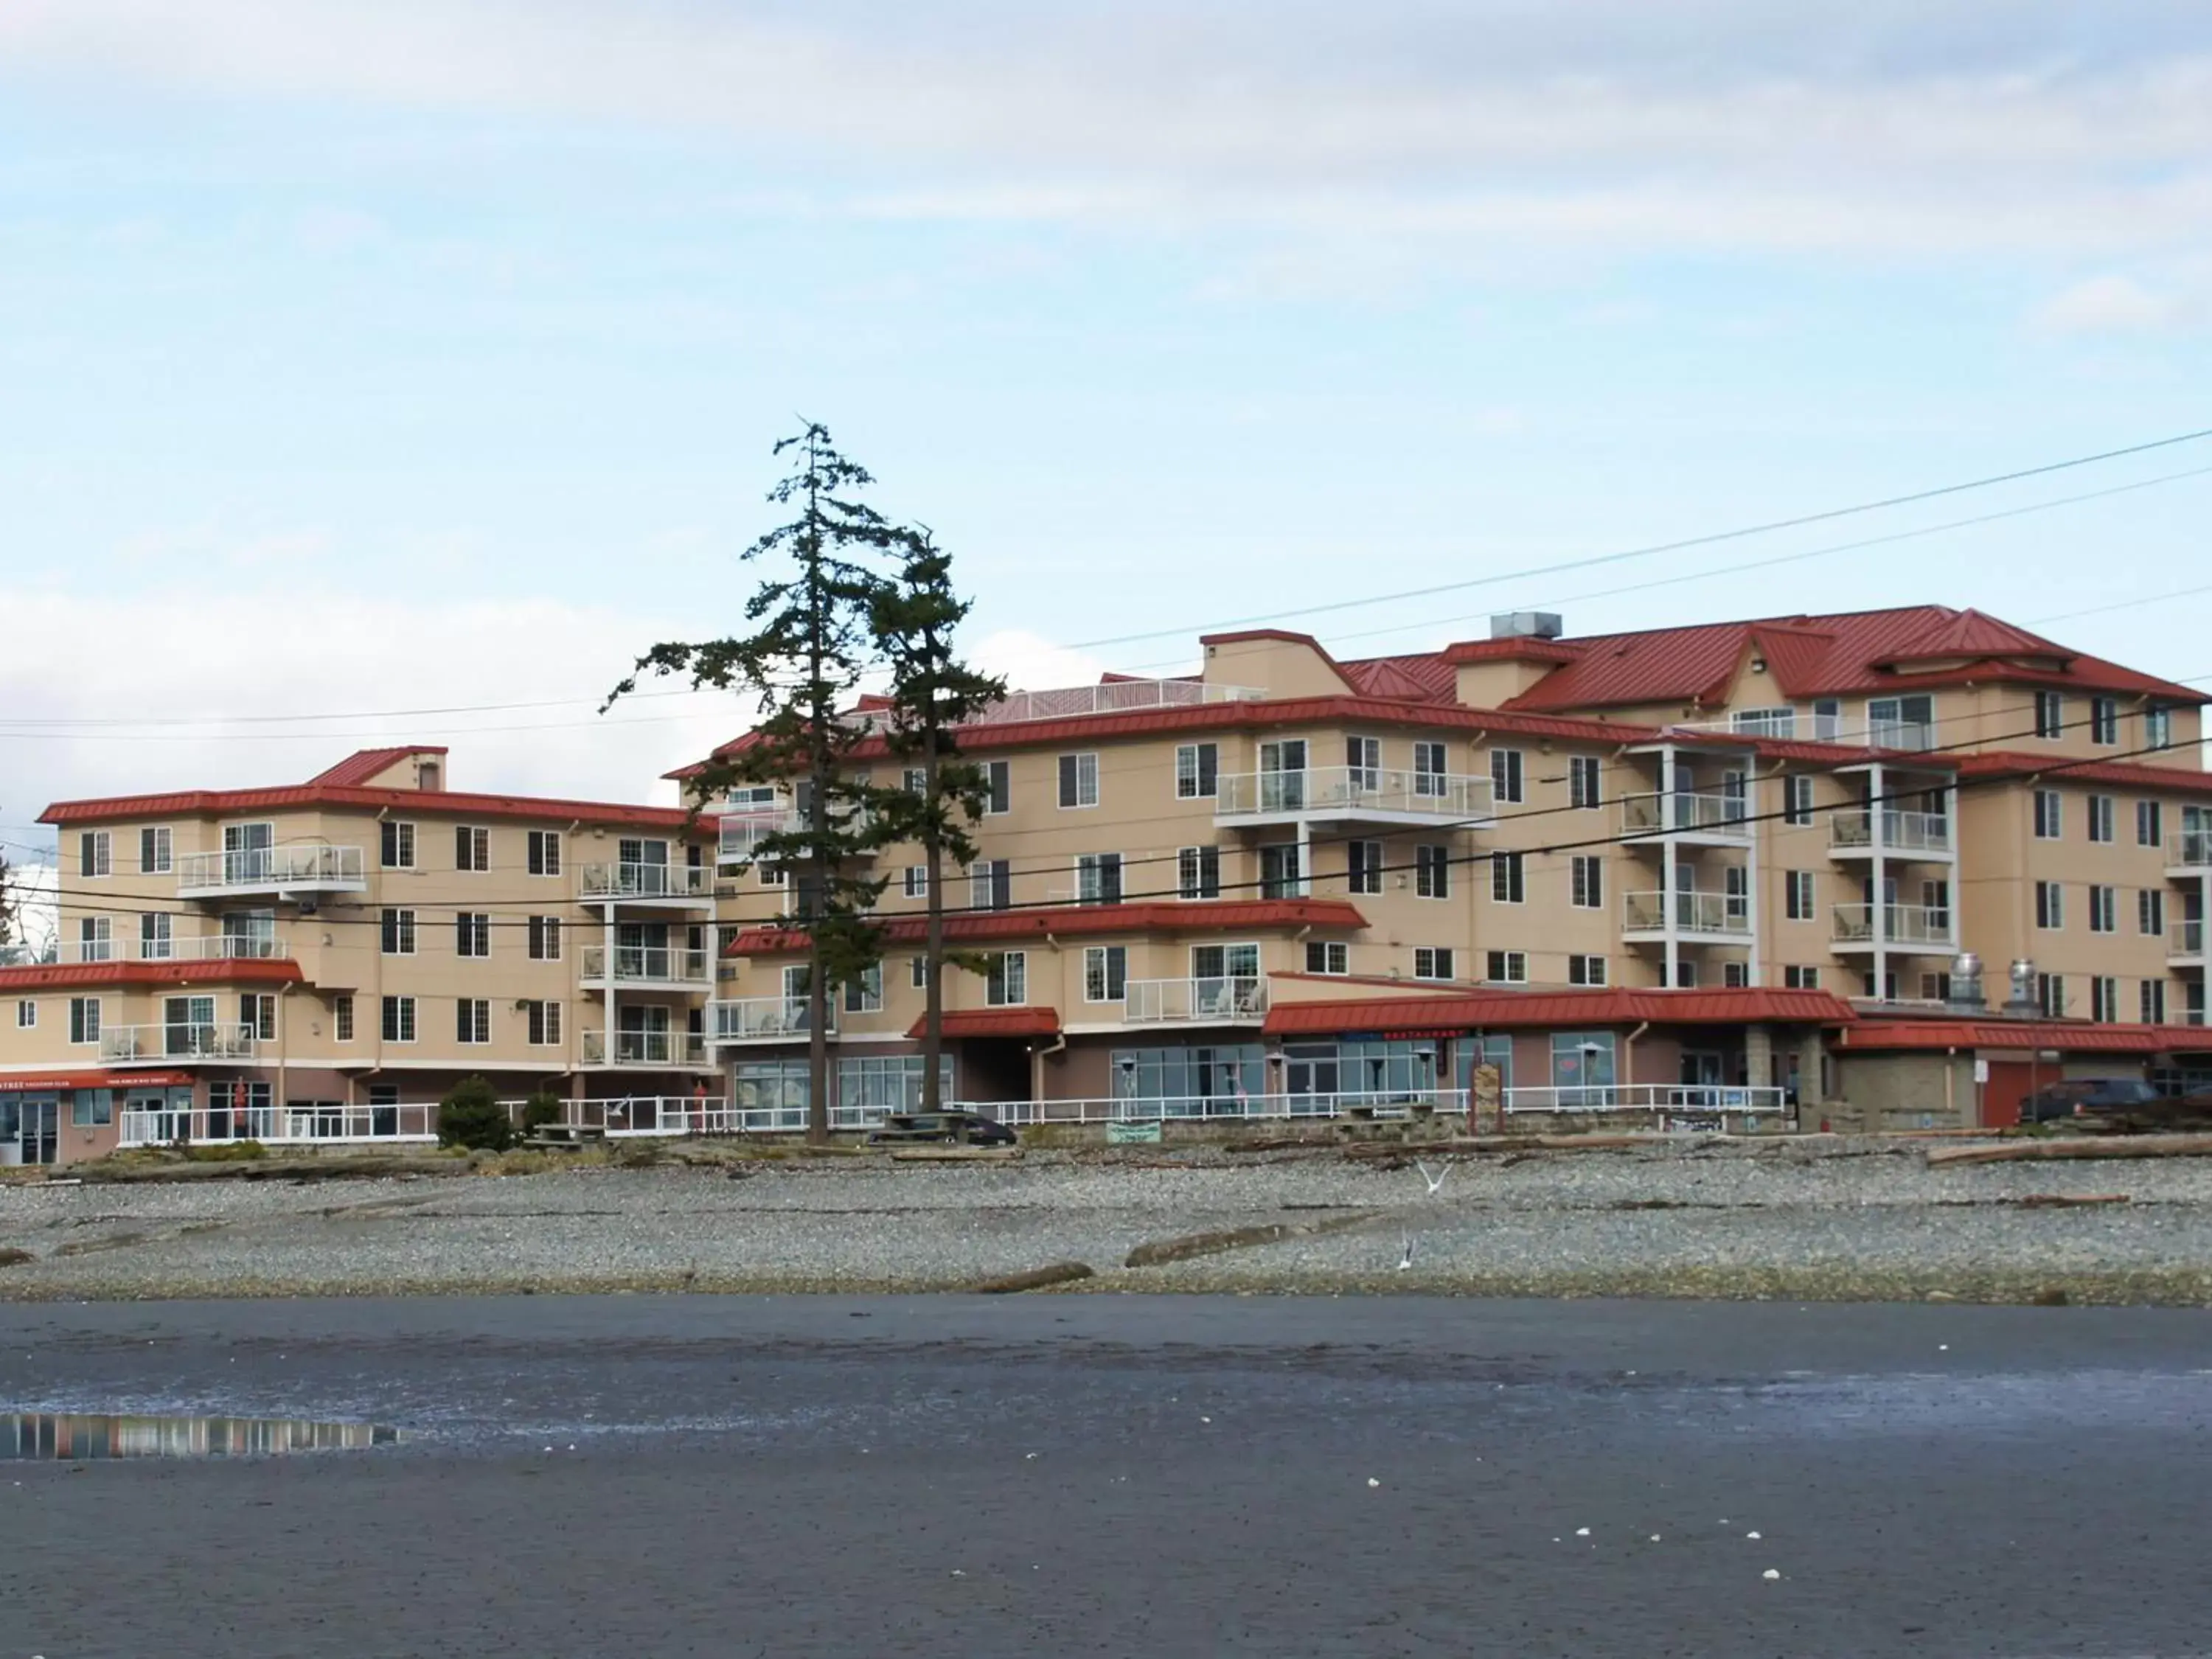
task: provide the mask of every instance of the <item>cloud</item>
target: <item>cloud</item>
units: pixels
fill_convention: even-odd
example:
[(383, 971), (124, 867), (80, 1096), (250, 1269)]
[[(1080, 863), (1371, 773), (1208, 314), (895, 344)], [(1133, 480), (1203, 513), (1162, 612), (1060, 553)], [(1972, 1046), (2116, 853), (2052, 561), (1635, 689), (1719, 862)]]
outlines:
[(2154, 292), (2128, 276), (2113, 274), (2088, 278), (2069, 288), (2037, 307), (2030, 317), (2033, 324), (2042, 331), (2065, 335), (2160, 332), (2180, 326), (2191, 319), (2195, 307), (2183, 297)]

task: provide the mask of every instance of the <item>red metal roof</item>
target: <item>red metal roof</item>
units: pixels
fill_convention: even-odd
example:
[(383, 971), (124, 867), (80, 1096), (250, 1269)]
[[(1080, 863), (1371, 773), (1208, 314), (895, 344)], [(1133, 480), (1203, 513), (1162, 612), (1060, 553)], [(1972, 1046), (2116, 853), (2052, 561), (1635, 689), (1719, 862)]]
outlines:
[[(2063, 756), (2037, 755), (2016, 751), (1986, 751), (1960, 757), (1958, 767), (1963, 776), (2031, 778), (2045, 775), (2058, 781), (2073, 781), (2148, 790), (2165, 789), (2199, 794), (2212, 793), (2212, 775), (2188, 764), (2168, 766), (2124, 761), (2083, 761)], [(2197, 752), (2195, 744), (2176, 749), (2177, 758), (2186, 759)]]
[(447, 745), (409, 745), (359, 751), (309, 780), (311, 785), (361, 786), (390, 767), (410, 757), (426, 755), (447, 756), (450, 751)]
[[(1147, 902), (1108, 905), (1044, 907), (947, 916), (944, 924), (947, 942), (963, 945), (1054, 935), (1079, 936), (1134, 933), (1224, 932), (1304, 927), (1360, 929), (1367, 923), (1356, 906), (1341, 900), (1286, 899)], [(723, 953), (733, 957), (790, 953), (807, 948), (804, 929), (756, 926), (735, 935)], [(916, 914), (884, 918), (885, 942), (902, 945), (919, 942), (926, 931), (926, 917)]]
[(1265, 1030), (1280, 1035), (1408, 1029), (1425, 1032), (1519, 1028), (1571, 1028), (1592, 1025), (1751, 1024), (1848, 1024), (1856, 1018), (1848, 1004), (1826, 992), (1766, 988), (1674, 990), (1607, 988), (1586, 990), (1473, 991), (1455, 999), (1402, 997), (1328, 1002), (1280, 1004), (1270, 1010)]
[(82, 1088), (143, 1088), (187, 1086), (194, 1081), (190, 1073), (180, 1072), (111, 1072), (104, 1070), (59, 1071), (26, 1074), (0, 1075), (0, 1092), (37, 1092)]
[(128, 961), (88, 963), (48, 963), (0, 968), (0, 993), (130, 985), (183, 985), (223, 983), (294, 983), (304, 978), (297, 963), (289, 959), (219, 958), (204, 960)]
[[(161, 817), (211, 816), (289, 809), (335, 808), (538, 822), (559, 820), (681, 830), (689, 820), (682, 809), (501, 794), (366, 787), (316, 781), (303, 785), (220, 791), (202, 790), (57, 802), (40, 815), (41, 823), (66, 824)], [(714, 834), (714, 825), (700, 822), (694, 831), (702, 838)]]
[(1580, 654), (1573, 644), (1535, 635), (1516, 635), (1508, 637), (1456, 642), (1449, 646), (1440, 653), (1440, 660), (1450, 666), (1487, 660), (1571, 662)]
[[(1052, 1008), (1025, 1006), (976, 1010), (947, 1011), (942, 1015), (941, 1033), (946, 1038), (1016, 1038), (1058, 1036), (1060, 1027), (1057, 1012)], [(918, 1019), (906, 1035), (918, 1040), (924, 1036), (924, 1021)]]
[(1949, 615), (1889, 650), (1887, 663), (2014, 656), (2053, 657), (2062, 667), (2073, 656), (2037, 635), (1971, 608)]
[(1456, 700), (1456, 675), (1452, 665), (1432, 653), (1339, 662), (1339, 670), (1362, 696), (1400, 702), (1437, 702), (1451, 706)]
[(2065, 1053), (2125, 1053), (2212, 1052), (2212, 1030), (2203, 1027), (2023, 1020), (1934, 1018), (1860, 1022), (1843, 1033), (1842, 1046), (1850, 1050), (2050, 1049)]

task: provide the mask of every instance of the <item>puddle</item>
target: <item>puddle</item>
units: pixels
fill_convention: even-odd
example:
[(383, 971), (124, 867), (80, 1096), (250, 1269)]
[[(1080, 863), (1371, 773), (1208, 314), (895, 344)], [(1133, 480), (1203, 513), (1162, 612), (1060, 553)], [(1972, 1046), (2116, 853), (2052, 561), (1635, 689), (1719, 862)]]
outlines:
[(396, 1443), (400, 1437), (395, 1429), (370, 1424), (199, 1416), (110, 1416), (76, 1413), (0, 1413), (0, 1461), (80, 1461), (98, 1459), (228, 1457), (358, 1449)]

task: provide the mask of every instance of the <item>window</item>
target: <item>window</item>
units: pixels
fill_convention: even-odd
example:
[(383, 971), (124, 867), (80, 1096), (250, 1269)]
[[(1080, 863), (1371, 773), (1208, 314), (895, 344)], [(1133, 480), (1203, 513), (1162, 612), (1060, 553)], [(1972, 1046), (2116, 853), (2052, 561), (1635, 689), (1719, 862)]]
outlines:
[(1219, 851), (1216, 846), (1180, 848), (1177, 854), (1178, 895), (1183, 900), (1212, 899), (1220, 896), (1220, 871)]
[(1355, 792), (1374, 793), (1381, 787), (1381, 745), (1378, 738), (1354, 736), (1346, 738), (1347, 786)]
[(106, 916), (79, 918), (79, 960), (87, 963), (105, 963), (113, 959), (112, 919)]
[(924, 866), (905, 866), (902, 872), (902, 892), (907, 898), (926, 898), (927, 891), (927, 867)]
[(139, 866), (142, 873), (168, 873), (173, 868), (173, 830), (167, 826), (143, 828), (140, 832)]
[(84, 878), (104, 878), (112, 874), (112, 847), (110, 831), (86, 831), (80, 835), (80, 873)]
[(489, 914), (461, 912), (456, 915), (456, 955), (466, 958), (482, 958), (489, 957), (490, 921)]
[(2039, 1012), (2045, 1018), (2063, 1018), (2066, 1007), (2066, 991), (2063, 975), (2040, 972), (2037, 976), (2037, 1001)]
[(2061, 693), (2051, 690), (2039, 690), (2034, 695), (2034, 735), (2039, 738), (2056, 738), (2063, 735), (2064, 726), (2063, 696)]
[(987, 788), (986, 815), (1004, 815), (1011, 811), (1010, 762), (999, 760), (987, 763), (984, 769)]
[(1788, 965), (1784, 969), (1784, 981), (1785, 988), (1814, 990), (1820, 988), (1820, 969), (1814, 966)]
[(456, 859), (455, 868), (461, 872), (484, 872), (490, 869), (489, 830), (482, 827), (457, 826), (455, 833)]
[(101, 1005), (99, 998), (79, 997), (71, 999), (70, 1004), (70, 1042), (74, 1045), (96, 1044), (100, 1040), (101, 1024)]
[(1523, 799), (1523, 754), (1519, 750), (1495, 749), (1491, 751), (1491, 766), (1494, 803), (1521, 803)]
[(526, 953), (530, 960), (551, 962), (559, 961), (562, 956), (562, 919), (556, 916), (531, 916), (526, 922)]
[(145, 960), (167, 960), (173, 957), (173, 916), (166, 912), (148, 912), (139, 917), (139, 956)]
[(26, 999), (18, 1000), (16, 1009), (16, 1027), (22, 1030), (36, 1029), (37, 1022), (38, 1005), (35, 1000)]
[[(1698, 984), (1698, 967), (1694, 960), (1683, 959), (1677, 962), (1673, 983), (1674, 988), (1695, 988)], [(1664, 970), (1662, 966), (1662, 972), (1663, 983)]]
[(2055, 931), (2063, 928), (2063, 889), (2058, 883), (2039, 880), (2035, 884), (2036, 925), (2039, 929)]
[(533, 1000), (526, 1003), (527, 1042), (532, 1047), (557, 1047), (562, 1041), (562, 1004), (553, 1000)]
[(927, 958), (920, 956), (908, 958), (909, 983), (912, 989), (926, 989), (927, 982)]
[(1784, 822), (1794, 825), (1807, 825), (1814, 822), (1814, 779), (1811, 774), (1795, 774), (1785, 776), (1784, 795)]
[(559, 831), (534, 829), (527, 833), (526, 868), (530, 875), (545, 877), (558, 877), (562, 872), (562, 836)]
[(1597, 855), (1576, 855), (1571, 860), (1571, 904), (1576, 908), (1601, 909), (1603, 903), (1603, 860)]
[(1122, 855), (1117, 852), (1079, 854), (1076, 860), (1077, 894), (1080, 902), (1117, 905), (1122, 899)]
[(383, 955), (411, 955), (415, 953), (415, 913), (411, 909), (386, 908), (381, 912), (380, 928), (380, 949)]
[[(2171, 710), (2154, 706), (2143, 711), (2144, 744), (2146, 748), (2157, 750), (2172, 747), (2172, 718)], [(2160, 985), (2162, 1002), (2163, 986), (2162, 981)]]
[(2166, 1018), (2166, 982), (2161, 980), (2145, 980), (2139, 985), (2139, 1017), (2142, 1023), (2148, 1024), (2163, 1024)]
[(1442, 798), (1449, 793), (1448, 748), (1445, 743), (1423, 740), (1413, 744), (1413, 787), (1415, 797)]
[(1260, 849), (1261, 896), (1271, 899), (1303, 896), (1303, 882), (1299, 846), (1295, 842), (1263, 845)]
[(1095, 753), (1061, 755), (1058, 760), (1059, 805), (1063, 809), (1088, 808), (1098, 805), (1098, 756)]
[(1608, 983), (1607, 959), (1603, 956), (1571, 954), (1567, 961), (1568, 983), (1577, 986), (1601, 987)]
[(1347, 892), (1355, 895), (1379, 895), (1382, 890), (1384, 844), (1378, 841), (1354, 840), (1346, 843), (1347, 862)]
[(2039, 789), (2033, 792), (2033, 831), (2036, 838), (2057, 840), (2062, 836), (2062, 801), (2058, 793), (2051, 790)]
[(1449, 848), (1438, 845), (1423, 845), (1416, 847), (1416, 891), (1418, 896), (1442, 899), (1449, 897), (1450, 883)]
[(1728, 988), (1743, 988), (1748, 986), (1748, 964), (1741, 961), (1728, 961), (1723, 963), (1723, 986)]
[(483, 1045), (490, 1042), (490, 1006), (488, 999), (459, 999), (456, 1003), (456, 1041), (464, 1045)]
[(2118, 1019), (2118, 980), (2110, 975), (2094, 975), (2091, 979), (2091, 1019), (2098, 1023), (2115, 1023)]
[(987, 1005), (994, 1006), (1023, 1006), (1026, 1001), (1026, 952), (999, 953), (989, 959), (987, 973)]
[(2106, 696), (2096, 696), (2090, 699), (2090, 734), (2092, 743), (2100, 745), (2112, 745), (2118, 744), (2118, 711), (2117, 699)]
[(247, 993), (241, 995), (240, 1000), (240, 1020), (248, 1035), (258, 1042), (274, 1042), (276, 1035), (276, 998), (271, 994)]
[(871, 1013), (882, 1012), (883, 1005), (883, 975), (880, 963), (870, 964), (858, 975), (845, 981), (842, 986), (842, 998), (844, 1011), (850, 1013)]
[(340, 994), (332, 999), (333, 1040), (337, 1042), (349, 1043), (355, 1041), (355, 1003), (352, 994)]
[(2161, 890), (2148, 889), (2138, 892), (2138, 927), (2140, 934), (2154, 937), (2161, 936), (2166, 933), (2165, 896)]
[(1922, 881), (1922, 903), (1929, 926), (1939, 938), (1948, 932), (1951, 924), (1950, 908), (1950, 883), (1946, 879), (1929, 879)]
[(1176, 794), (1178, 799), (1212, 799), (1218, 795), (1218, 747), (1212, 743), (1181, 745), (1176, 750)]
[(1524, 855), (1518, 852), (1494, 854), (1492, 859), (1492, 898), (1495, 902), (1519, 904), (1525, 899)]
[(1085, 953), (1085, 1000), (1095, 1003), (1121, 1002), (1125, 999), (1127, 981), (1127, 947), (1115, 945), (1087, 948)]
[(1528, 979), (1528, 962), (1526, 952), (1516, 951), (1488, 951), (1486, 956), (1486, 981), (1493, 983), (1526, 983)]
[(416, 1001), (412, 996), (386, 996), (382, 999), (381, 1013), (381, 1030), (384, 1042), (398, 1043), (413, 1043), (416, 1040)]
[(1339, 975), (1348, 974), (1348, 944), (1343, 941), (1309, 940), (1306, 945), (1305, 968), (1309, 974)]
[(1922, 1000), (1929, 1002), (1948, 1001), (1951, 994), (1951, 977), (1948, 971), (1923, 971), (1920, 977), (1920, 994)]
[(1789, 871), (1784, 872), (1785, 893), (1785, 918), (1793, 921), (1810, 921), (1815, 917), (1814, 873), (1808, 871)]
[(927, 769), (919, 768), (907, 768), (902, 770), (902, 787), (907, 794), (919, 798), (927, 794)]
[(1454, 952), (1450, 948), (1416, 947), (1413, 951), (1413, 977), (1418, 980), (1449, 981), (1454, 977)]
[(386, 820), (380, 823), (380, 866), (386, 869), (411, 869), (415, 867), (416, 824), (410, 823)]
[(2117, 931), (2117, 890), (2111, 885), (2091, 885), (2088, 890), (2089, 908), (2088, 917), (2089, 931), (2094, 933), (2110, 933)]
[(1601, 763), (1597, 757), (1573, 756), (1569, 760), (1570, 804), (1574, 808), (1594, 809), (1601, 806)]
[(1011, 908), (1011, 866), (1006, 860), (978, 860), (969, 866), (970, 890), (969, 908), (976, 910), (1004, 910)]
[(2138, 847), (2158, 848), (2163, 845), (2162, 815), (2161, 803), (2155, 799), (2140, 799), (2136, 804), (2136, 832)]
[(2114, 839), (2114, 802), (2112, 797), (2105, 795), (2091, 795), (2087, 798), (2087, 839), (2092, 842), (2111, 843)]

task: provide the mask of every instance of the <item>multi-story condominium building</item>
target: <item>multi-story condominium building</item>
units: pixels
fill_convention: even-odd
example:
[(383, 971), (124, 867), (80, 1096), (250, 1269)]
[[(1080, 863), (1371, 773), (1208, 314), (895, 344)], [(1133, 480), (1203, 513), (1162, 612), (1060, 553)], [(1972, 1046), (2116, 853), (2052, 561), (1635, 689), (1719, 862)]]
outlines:
[[(1413, 1110), (1498, 1087), (1504, 1109), (1798, 1108), (1803, 1122), (1861, 1107), (2000, 1122), (2043, 1066), (2207, 1068), (2204, 929), (2212, 899), (2212, 776), (2203, 770), (2198, 692), (2075, 652), (1982, 614), (1925, 607), (1570, 638), (1546, 617), (1498, 618), (1489, 636), (1425, 653), (1340, 661), (1307, 636), (1271, 629), (1208, 636), (1198, 675), (1016, 695), (960, 734), (991, 785), (975, 865), (950, 877), (948, 939), (983, 969), (946, 976), (948, 1095), (1023, 1118)], [(795, 811), (796, 792), (772, 780), (683, 811), (452, 793), (442, 749), (367, 752), (299, 787), (61, 803), (63, 960), (0, 970), (0, 1157), (48, 1159), (179, 1136), (333, 1139), (427, 1133), (430, 1103), (459, 1077), (480, 1072), (511, 1097), (550, 1089), (609, 1128), (797, 1127), (806, 1109), (804, 940), (787, 919), (787, 884), (754, 849)], [(880, 969), (835, 995), (835, 1121), (853, 1127), (917, 1095), (924, 871), (912, 848), (874, 852), (888, 948)], [(2000, 1018), (1952, 974), (1961, 951), (1985, 961)], [(883, 775), (896, 764), (869, 738), (857, 761)]]

